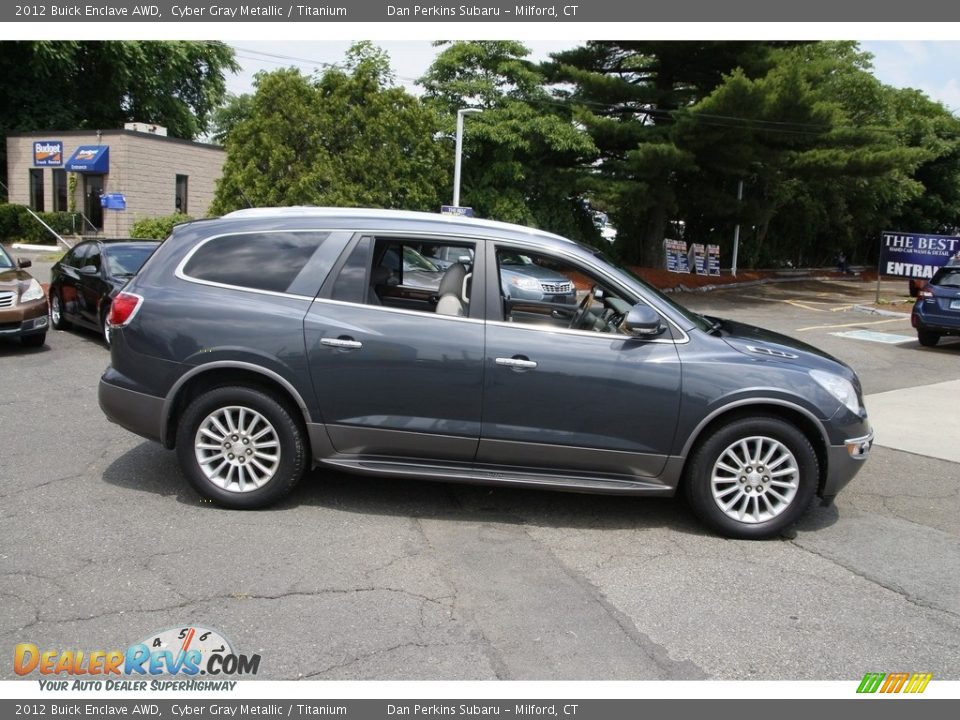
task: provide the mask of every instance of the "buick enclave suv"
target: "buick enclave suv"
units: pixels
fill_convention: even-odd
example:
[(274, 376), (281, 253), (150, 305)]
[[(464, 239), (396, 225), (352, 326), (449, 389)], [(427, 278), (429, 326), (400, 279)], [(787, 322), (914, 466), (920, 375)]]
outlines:
[[(277, 501), (313, 466), (364, 474), (659, 497), (684, 492), (701, 521), (728, 537), (757, 538), (774, 535), (799, 517), (817, 494), (827, 503), (861, 468), (873, 442), (858, 379), (849, 367), (811, 346), (745, 324), (694, 314), (608, 261), (597, 250), (530, 228), (465, 218), (403, 212), (322, 208), (251, 209), (179, 226), (111, 304), (112, 360), (98, 387), (101, 406), (111, 421), (176, 451), (184, 476), (201, 495), (229, 508), (258, 508)], [(505, 293), (499, 270), (519, 258), (578, 287), (578, 302), (541, 294), (531, 298)], [(436, 288), (404, 283), (401, 258), (407, 245), (429, 256), (431, 244), (456, 249)]]

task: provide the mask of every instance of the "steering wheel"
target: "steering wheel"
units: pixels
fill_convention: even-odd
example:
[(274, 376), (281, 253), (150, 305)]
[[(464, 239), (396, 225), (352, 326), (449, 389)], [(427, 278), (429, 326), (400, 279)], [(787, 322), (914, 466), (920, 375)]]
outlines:
[(570, 329), (579, 329), (585, 318), (593, 298), (595, 286), (591, 286), (589, 291), (580, 302), (568, 328)]

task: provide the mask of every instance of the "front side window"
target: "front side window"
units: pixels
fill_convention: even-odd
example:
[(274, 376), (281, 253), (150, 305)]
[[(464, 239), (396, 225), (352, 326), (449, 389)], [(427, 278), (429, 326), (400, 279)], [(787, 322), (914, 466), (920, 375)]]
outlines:
[(295, 284), (308, 262), (330, 233), (322, 232), (292, 232), (277, 231), (221, 236), (210, 239), (198, 247), (183, 266), (183, 274), (192, 279), (242, 288), (286, 293)]
[(590, 271), (565, 259), (546, 254), (532, 253), (502, 246), (497, 248), (497, 265), (504, 321), (540, 326), (546, 329), (566, 329), (602, 333), (630, 334), (623, 325), (633, 303), (624, 293), (592, 275)]
[(134, 276), (154, 251), (154, 246), (139, 246), (137, 247), (107, 248), (105, 252), (108, 273), (115, 277)]

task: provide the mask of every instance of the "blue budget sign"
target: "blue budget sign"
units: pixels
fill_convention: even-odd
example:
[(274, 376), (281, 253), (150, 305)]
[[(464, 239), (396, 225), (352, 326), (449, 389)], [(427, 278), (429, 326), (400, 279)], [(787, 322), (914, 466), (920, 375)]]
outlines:
[(948, 260), (960, 251), (960, 237), (894, 231), (882, 232), (882, 239), (880, 257), (880, 274), (912, 278), (931, 278), (938, 268), (946, 264)]

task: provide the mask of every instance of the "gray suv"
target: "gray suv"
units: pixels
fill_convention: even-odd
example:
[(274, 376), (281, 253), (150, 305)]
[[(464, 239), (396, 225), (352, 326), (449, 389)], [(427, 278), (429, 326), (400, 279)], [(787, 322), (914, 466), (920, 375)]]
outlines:
[[(800, 516), (816, 494), (828, 503), (862, 466), (873, 443), (857, 377), (849, 367), (815, 348), (755, 327), (692, 313), (585, 246), (528, 228), (474, 219), (405, 212), (317, 208), (252, 209), (178, 226), (111, 304), (112, 360), (99, 385), (100, 406), (111, 421), (176, 451), (184, 476), (201, 495), (229, 508), (259, 508), (278, 501), (314, 465), (363, 474), (633, 495), (670, 496), (682, 490), (701, 521), (726, 536), (755, 539), (776, 534)], [(500, 281), (500, 268), (519, 255), (570, 280), (583, 296), (576, 304), (508, 296)], [(408, 244), (427, 252), (434, 245), (459, 248), (473, 263), (453, 262), (444, 271), (438, 287), (420, 288), (398, 282), (394, 261)]]

